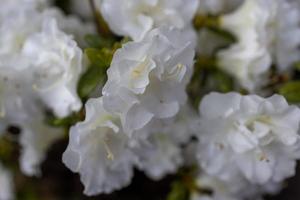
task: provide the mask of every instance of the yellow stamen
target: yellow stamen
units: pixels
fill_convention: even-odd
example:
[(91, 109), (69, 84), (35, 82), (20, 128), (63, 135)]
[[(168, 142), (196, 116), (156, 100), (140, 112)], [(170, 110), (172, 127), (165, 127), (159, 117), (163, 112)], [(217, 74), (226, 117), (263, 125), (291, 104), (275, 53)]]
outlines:
[(106, 150), (107, 154), (107, 158), (110, 160), (114, 160), (114, 156), (110, 148), (107, 143), (108, 143), (108, 139), (106, 137), (103, 142), (105, 150)]

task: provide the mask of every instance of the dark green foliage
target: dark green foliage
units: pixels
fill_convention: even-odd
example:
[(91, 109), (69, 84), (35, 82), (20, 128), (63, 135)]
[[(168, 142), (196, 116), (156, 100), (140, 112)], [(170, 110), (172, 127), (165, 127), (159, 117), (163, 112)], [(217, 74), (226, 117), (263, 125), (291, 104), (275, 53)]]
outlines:
[(286, 83), (280, 87), (279, 92), (279, 94), (283, 95), (287, 100), (288, 102), (293, 103), (300, 103), (300, 81), (292, 81), (287, 83)]

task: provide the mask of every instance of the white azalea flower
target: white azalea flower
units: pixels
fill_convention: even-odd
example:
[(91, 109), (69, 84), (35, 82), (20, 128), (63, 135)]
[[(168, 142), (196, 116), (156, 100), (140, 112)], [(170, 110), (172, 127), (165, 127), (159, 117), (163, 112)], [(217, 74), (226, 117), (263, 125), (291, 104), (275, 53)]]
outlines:
[[(3, 131), (7, 125), (16, 125), (20, 127), (22, 131), (20, 137), (20, 141), (22, 149), (20, 161), (21, 169), (26, 175), (39, 175), (39, 164), (45, 159), (45, 154), (50, 146), (54, 141), (62, 136), (62, 130), (47, 126), (44, 121), (46, 107), (42, 105), (41, 101), (49, 107), (53, 109), (58, 116), (63, 117), (80, 108), (81, 104), (76, 92), (76, 84), (81, 72), (81, 51), (71, 37), (60, 31), (54, 22), (47, 20), (53, 16), (58, 17), (62, 24), (63, 20), (71, 22), (73, 18), (66, 18), (60, 13), (55, 15), (53, 11), (45, 10), (40, 1), (26, 0), (22, 1), (8, 1), (2, 5), (10, 11), (5, 12), (1, 10), (3, 8), (1, 3), (0, 30), (0, 115), (1, 130)], [(69, 25), (63, 28), (71, 30), (70, 22)]]
[[(36, 176), (40, 175), (40, 171), (39, 166), (44, 160), (48, 149), (55, 141), (63, 136), (63, 130), (61, 129), (51, 127), (45, 124), (44, 106), (39, 101), (34, 98), (34, 94), (32, 93), (25, 87), (20, 86), (20, 91), (16, 91), (16, 93), (5, 93), (3, 94), (8, 95), (5, 102), (3, 111), (3, 115), (0, 119), (1, 124), (3, 119), (5, 128), (8, 125), (15, 125), (21, 128), (21, 132), (19, 142), (22, 149), (20, 157), (20, 164), (22, 172), (29, 176), (37, 175)], [(11, 86), (14, 86), (13, 81)], [(23, 88), (25, 91), (21, 92)], [(19, 73), (19, 77), (21, 76)]]
[(252, 0), (246, 0), (241, 7), (232, 13), (225, 15), (221, 18), (221, 27), (231, 32), (238, 38), (238, 42), (233, 44), (227, 49), (221, 50), (218, 54), (218, 59), (219, 65), (222, 69), (235, 77), (243, 87), (251, 91), (252, 91), (258, 86), (262, 84), (263, 77), (271, 66), (271, 56), (268, 50), (267, 41), (267, 30), (266, 28), (272, 16), (272, 13), (268, 3), (270, 1)]
[(126, 133), (131, 133), (135, 130), (141, 129), (153, 118), (162, 119), (172, 117), (179, 111), (179, 107), (185, 103), (186, 99), (185, 87), (191, 77), (194, 53), (189, 38), (181, 32), (173, 28), (161, 27), (163, 28), (152, 30), (141, 42), (130, 42), (124, 45), (121, 49), (117, 50), (114, 56), (110, 67), (107, 72), (108, 80), (103, 89), (103, 96), (104, 107), (111, 112), (118, 114), (122, 121), (123, 128)]
[(15, 13), (16, 14), (21, 11), (28, 10), (32, 11), (37, 10), (41, 10), (47, 7), (49, 4), (48, 0), (3, 0), (1, 1), (0, 14), (0, 23), (3, 19), (3, 16), (5, 19), (7, 15), (11, 15), (12, 17)]
[(171, 0), (173, 1), (165, 0), (129, 0), (125, 1), (121, 0), (97, 0), (96, 4), (104, 18), (114, 33), (123, 36), (129, 36), (135, 40), (141, 40), (147, 32), (162, 25), (174, 26), (177, 28), (182, 29), (190, 27), (192, 19), (197, 9), (198, 1), (196, 0)]
[[(26, 62), (22, 60), (20, 62), (21, 57), (19, 54), (26, 40), (33, 34), (41, 31), (43, 22), (49, 18), (55, 18), (58, 22), (59, 28), (68, 34), (72, 35), (75, 39), (82, 46), (84, 46), (84, 36), (88, 33), (94, 33), (95, 31), (90, 23), (84, 23), (74, 16), (66, 16), (58, 9), (53, 8), (40, 10), (34, 9), (19, 9), (20, 6), (15, 6), (13, 10), (3, 15), (2, 20), (0, 17), (0, 32), (1, 36), (0, 41), (0, 64), (6, 64), (10, 61), (18, 61), (20, 66), (24, 66)], [(32, 23), (28, 23), (29, 20)]]
[(0, 66), (0, 120), (6, 124), (17, 124), (22, 121), (28, 118), (26, 111), (25, 112), (26, 107), (30, 107), (31, 105), (35, 104), (35, 97), (32, 92), (31, 87), (29, 87), (29, 71), (22, 69), (18, 69), (18, 67), (12, 68), (16, 65), (6, 66)]
[(20, 143), (22, 147), (22, 151), (20, 161), (21, 169), (23, 173), (29, 176), (37, 176), (41, 175), (40, 164), (45, 160), (47, 151), (52, 144), (56, 141), (63, 136), (63, 130), (61, 129), (51, 127), (45, 124), (44, 120), (39, 121), (37, 118), (36, 120), (28, 121), (25, 122), (21, 125), (22, 131), (20, 138)]
[(93, 23), (88, 21), (84, 22), (74, 15), (65, 15), (61, 10), (54, 7), (55, 8), (50, 8), (45, 10), (42, 14), (44, 19), (45, 18), (55, 18), (57, 22), (59, 29), (66, 33), (70, 35), (72, 35), (73, 39), (77, 42), (80, 47), (86, 47), (85, 36), (88, 34), (95, 34), (96, 32), (95, 27)]
[[(45, 109), (43, 105), (37, 100), (35, 94), (30, 91), (25, 85), (19, 85), (19, 83), (12, 80), (9, 88), (13, 88), (11, 91), (6, 91), (2, 94), (4, 97), (2, 105), (0, 120), (1, 126), (3, 126), (3, 130), (9, 125), (13, 124), (18, 126), (22, 129), (22, 133), (20, 137), (20, 141), (23, 151), (21, 157), (21, 167), (23, 172), (28, 175), (38, 175), (39, 173), (38, 165), (43, 161), (48, 147), (52, 144), (52, 142), (62, 136), (62, 130), (58, 130), (47, 126), (44, 120), (45, 117), (43, 113)], [(13, 87), (17, 86), (17, 88), (14, 88)], [(21, 74), (18, 75), (21, 77)]]
[(299, 2), (291, 2), (284, 0), (271, 1), (274, 4), (275, 14), (270, 27), (269, 26), (270, 32), (273, 32), (274, 38), (271, 38), (270, 45), (269, 49), (273, 56), (277, 67), (280, 71), (285, 71), (289, 70), (293, 63), (300, 60), (300, 48), (299, 50), (300, 42), (300, 9)]
[(137, 141), (131, 142), (131, 147), (138, 158), (137, 166), (147, 174), (151, 179), (158, 180), (168, 174), (176, 172), (176, 170), (184, 164), (182, 146), (190, 142), (191, 138), (198, 130), (198, 117), (195, 111), (187, 105), (184, 105), (175, 117), (169, 119), (159, 120), (154, 120), (141, 130), (137, 131), (131, 141), (138, 137)]
[(37, 33), (30, 36), (24, 45), (23, 51), (22, 52), (31, 62), (30, 70), (32, 70), (33, 81), (32, 86), (38, 93), (46, 105), (52, 109), (57, 116), (64, 117), (68, 115), (73, 111), (78, 111), (81, 107), (81, 102), (77, 94), (77, 84), (82, 68), (82, 53), (75, 41), (74, 41), (67, 35), (58, 29), (56, 22), (54, 20), (44, 21), (44, 23), (42, 32)]
[[(17, 119), (13, 114), (14, 119), (10, 119), (10, 122), (17, 125), (21, 128), (21, 132), (19, 140), (22, 149), (20, 157), (20, 163), (21, 169), (23, 173), (29, 176), (37, 176), (41, 175), (40, 164), (45, 160), (47, 151), (52, 144), (59, 139), (63, 137), (63, 129), (51, 127), (45, 123), (45, 117), (43, 111), (43, 105), (39, 102), (31, 98), (24, 99), (24, 96), (22, 100), (23, 105), (21, 105), (18, 113), (22, 113)], [(14, 110), (15, 112), (18, 110)]]
[(196, 180), (196, 184), (200, 191), (206, 191), (212, 194), (199, 193), (197, 192), (192, 193), (191, 200), (241, 200), (250, 199), (261, 200), (261, 196), (266, 192), (270, 194), (274, 194), (276, 192), (281, 188), (280, 185), (273, 184), (271, 185), (259, 187), (256, 185), (251, 184), (246, 180), (241, 177), (237, 176), (233, 179), (229, 181), (224, 181), (217, 178), (204, 173), (201, 173)]
[(0, 93), (0, 123), (4, 130), (9, 125), (16, 125), (21, 128), (20, 142), (22, 149), (20, 161), (21, 169), (26, 175), (40, 175), (39, 165), (44, 159), (47, 149), (52, 143), (56, 139), (62, 136), (62, 131), (47, 126), (43, 120), (45, 118), (43, 113), (44, 108), (37, 99), (35, 94), (33, 93), (29, 76), (29, 70), (24, 69), (20, 70), (2, 66), (0, 69), (1, 72), (0, 79), (1, 86), (3, 87)]
[[(197, 178), (197, 186), (202, 190), (206, 190), (212, 193), (211, 195), (209, 194), (203, 194), (195, 192), (191, 194), (191, 200), (241, 200), (241, 199), (234, 190), (238, 189), (239, 190), (241, 186), (241, 185), (238, 184), (244, 184), (243, 182), (239, 182), (239, 181), (227, 183), (221, 181), (211, 176), (203, 174)], [(245, 192), (243, 191), (238, 191), (241, 192)]]
[(155, 180), (159, 180), (168, 174), (176, 172), (176, 171), (183, 163), (180, 146), (167, 134), (161, 133), (155, 133), (157, 132), (151, 134), (149, 138), (145, 141), (140, 141), (139, 147), (134, 149), (134, 151), (138, 158), (137, 166), (147, 174), (151, 178)]
[[(10, 13), (0, 24), (0, 35), (1, 33), (0, 42), (0, 65), (2, 68), (5, 64), (5, 67), (22, 68), (26, 67), (26, 60), (23, 59), (20, 54), (22, 48), (25, 42), (30, 35), (40, 30), (41, 19), (38, 13), (32, 11), (25, 10), (27, 11), (20, 11), (16, 13)], [(28, 23), (29, 20), (33, 23)]]
[(274, 1), (264, 0), (246, 0), (242, 6), (234, 12), (223, 16), (221, 19), (221, 27), (231, 32), (237, 37), (238, 41), (229, 48), (223, 50), (218, 53), (219, 64), (221, 68), (236, 78), (242, 86), (251, 91), (252, 91), (258, 86), (263, 84), (263, 81), (272, 63), (272, 59), (280, 71), (289, 70), (293, 63), (299, 60), (300, 50), (299, 51), (300, 39), (299, 35), (300, 31), (300, 11), (295, 2), (290, 2), (283, 0)]
[(90, 99), (86, 104), (86, 120), (77, 124), (71, 128), (69, 145), (63, 155), (63, 161), (72, 171), (80, 173), (81, 180), (85, 186), (84, 193), (88, 195), (95, 195), (99, 193), (108, 193), (121, 188), (129, 184), (133, 175), (133, 164), (135, 161), (133, 154), (129, 150), (127, 146), (128, 138), (121, 130), (118, 125), (114, 116), (104, 110), (101, 98), (95, 99)]
[(12, 175), (8, 170), (4, 168), (0, 162), (0, 186), (1, 184), (0, 191), (0, 199), (3, 200), (11, 200), (15, 199), (14, 194), (13, 183), (13, 179)]
[(158, 130), (158, 132), (166, 133), (176, 144), (180, 145), (184, 145), (190, 142), (192, 136), (196, 134), (199, 130), (198, 123), (198, 115), (194, 108), (192, 108), (189, 104), (185, 104), (187, 105), (182, 106), (180, 110), (176, 116), (175, 117), (168, 120), (161, 121), (162, 125), (161, 130)]
[(295, 172), (296, 159), (300, 158), (299, 145), (299, 131), (300, 111), (298, 107), (294, 106), (289, 106), (284, 98), (278, 95), (265, 99), (255, 95), (242, 96), (237, 93), (220, 94), (218, 93), (211, 93), (202, 100), (200, 107), (200, 114), (201, 116), (199, 137), (200, 141), (198, 153), (199, 162), (204, 169), (209, 174), (214, 175), (223, 180), (227, 180), (238, 171), (249, 181), (256, 184), (278, 183), (289, 177), (293, 176)]

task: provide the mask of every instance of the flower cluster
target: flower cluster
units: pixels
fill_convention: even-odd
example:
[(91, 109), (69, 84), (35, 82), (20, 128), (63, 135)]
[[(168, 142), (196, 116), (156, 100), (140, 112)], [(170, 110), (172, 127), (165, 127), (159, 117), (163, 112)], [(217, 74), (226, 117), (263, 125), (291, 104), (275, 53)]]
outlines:
[[(83, 18), (85, 22), (74, 16), (66, 15), (49, 0), (4, 0), (0, 7), (0, 140), (8, 135), (9, 127), (16, 127), (21, 130), (18, 138), (21, 148), (20, 163), (21, 171), (27, 175), (41, 175), (40, 165), (52, 143), (65, 136), (64, 131), (68, 132), (68, 145), (61, 160), (72, 172), (79, 173), (86, 195), (109, 194), (130, 184), (136, 169), (142, 171), (150, 178), (157, 181), (169, 174), (176, 174), (180, 168), (187, 170), (190, 182), (182, 181), (183, 188), (191, 200), (235, 200), (260, 199), (263, 195), (277, 193), (286, 179), (295, 175), (296, 163), (300, 156), (300, 110), (298, 106), (300, 102), (299, 64), (300, 58), (300, 3), (295, 0), (113, 0), (70, 1), (70, 11)], [(0, 163), (0, 199), (7, 200), (15, 199), (11, 172)], [(49, 118), (54, 118), (55, 123), (50, 123)]]
[[(108, 79), (103, 88), (103, 96), (88, 101), (86, 107), (86, 120), (71, 128), (70, 143), (64, 155), (64, 162), (75, 171), (79, 171), (85, 184), (87, 194), (95, 194), (101, 192), (108, 193), (129, 183), (132, 176), (133, 164), (143, 169), (153, 177), (160, 177), (167, 172), (175, 170), (180, 163), (180, 151), (170, 136), (159, 133), (161, 120), (173, 117), (179, 112), (180, 106), (186, 103), (187, 96), (185, 90), (186, 85), (191, 77), (194, 53), (190, 40), (181, 32), (174, 28), (162, 27), (149, 32), (143, 40), (130, 42), (115, 52), (111, 65), (107, 73)], [(95, 166), (94, 162), (99, 162), (111, 169), (110, 173), (101, 173), (96, 180), (94, 173), (89, 176), (85, 171), (91, 172)], [(95, 147), (104, 153), (96, 159), (90, 154), (95, 154)], [(98, 181), (110, 180), (110, 176), (114, 176), (113, 183), (98, 183)], [(70, 152), (77, 152), (78, 159), (74, 159)], [(99, 141), (94, 138), (92, 134), (99, 135)], [(83, 159), (86, 166), (81, 166)], [(157, 130), (153, 130), (153, 126), (157, 126)], [(72, 167), (76, 163), (77, 168)]]
[[(74, 40), (74, 36), (83, 37), (85, 33), (81, 33), (75, 34), (78, 25), (86, 26), (93, 30), (91, 26), (82, 24), (79, 19), (64, 16), (61, 11), (55, 8), (51, 8), (47, 1), (33, 0), (17, 0), (11, 1), (9, 0), (1, 2), (0, 15), (0, 99), (0, 110), (1, 114), (0, 118), (1, 136), (9, 126), (18, 126), (21, 130), (21, 134), (19, 138), (19, 142), (22, 148), (20, 160), (20, 165), (23, 172), (28, 175), (40, 175), (39, 165), (45, 158), (45, 154), (52, 143), (57, 139), (63, 136), (63, 129), (52, 127), (45, 123), (46, 114), (46, 110), (50, 111), (55, 115), (59, 117), (65, 117), (81, 108), (81, 101), (78, 96), (76, 91), (77, 83), (81, 73), (84, 69), (82, 62), (82, 51)], [(0, 193), (1, 199), (12, 199), (3, 193), (4, 197)], [(3, 175), (3, 183), (7, 176)], [(10, 191), (4, 187), (3, 190)]]
[(300, 111), (298, 107), (289, 105), (283, 97), (275, 95), (265, 99), (255, 95), (242, 96), (236, 93), (220, 94), (216, 93), (212, 93), (204, 97), (200, 105), (200, 125), (201, 133), (199, 136), (199, 146), (198, 155), (199, 163), (205, 171), (209, 174), (215, 175), (225, 180), (233, 179), (236, 175), (243, 176), (251, 183), (264, 185), (270, 183), (277, 183), (295, 174), (296, 159), (299, 159), (300, 154), (299, 131), (299, 127)]
[(96, 0), (97, 6), (103, 15), (103, 16), (114, 33), (123, 36), (129, 36), (135, 40), (140, 40), (150, 31), (155, 28), (162, 26), (162, 25), (173, 26), (180, 29), (187, 29), (191, 28), (191, 22), (194, 15), (197, 9), (198, 1), (196, 0), (188, 0), (184, 1), (180, 0), (175, 0), (171, 2), (167, 0), (139, 0), (141, 1), (133, 0), (124, 1), (120, 0), (101, 0), (97, 1)]
[(269, 1), (253, 0), (246, 0), (237, 10), (232, 13), (227, 14), (221, 17), (221, 25), (224, 29), (232, 32), (237, 37), (238, 41), (227, 49), (220, 51), (218, 55), (220, 67), (237, 78), (241, 85), (247, 89), (253, 91), (263, 84), (266, 76), (271, 68), (271, 64), (275, 64), (279, 71), (284, 71), (289, 70), (290, 66), (299, 59), (299, 47), (300, 43), (298, 34), (300, 30), (299, 24), (300, 20), (300, 11), (295, 2), (288, 2), (284, 0)]

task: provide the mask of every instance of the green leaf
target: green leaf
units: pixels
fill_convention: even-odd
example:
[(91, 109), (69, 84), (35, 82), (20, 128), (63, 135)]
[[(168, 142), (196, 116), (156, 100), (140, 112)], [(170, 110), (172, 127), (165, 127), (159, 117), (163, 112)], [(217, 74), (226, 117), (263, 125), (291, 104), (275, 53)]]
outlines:
[(229, 92), (233, 90), (233, 82), (232, 78), (228, 75), (224, 73), (221, 71), (217, 71), (212, 75), (215, 82), (215, 86), (217, 91), (222, 92), (224, 93)]
[(72, 125), (76, 123), (81, 120), (79, 114), (77, 114), (75, 113), (67, 117), (63, 118), (58, 118), (51, 114), (50, 113), (46, 120), (47, 121), (45, 122), (51, 126), (58, 127), (67, 127)]
[(167, 200), (188, 200), (189, 198), (189, 192), (187, 188), (185, 187), (184, 183), (180, 181), (176, 181), (175, 183), (174, 181), (171, 187), (171, 191), (168, 195), (167, 198)]
[(102, 37), (99, 35), (95, 35), (89, 34), (85, 36), (85, 40), (89, 47), (94, 48), (98, 48), (100, 49), (106, 47), (104, 48), (108, 48), (112, 47), (115, 42), (116, 41), (112, 38)]
[(279, 94), (283, 95), (287, 100), (288, 102), (293, 103), (300, 103), (300, 81), (291, 81), (293, 82), (289, 82), (281, 86), (279, 90)]
[(104, 48), (103, 49), (87, 48), (85, 51), (85, 53), (89, 60), (91, 64), (91, 65), (96, 66), (102, 68), (108, 68), (108, 67), (110, 64), (112, 59), (113, 53), (110, 49)]
[(106, 68), (100, 68), (97, 66), (90, 66), (88, 69), (81, 77), (78, 84), (78, 94), (81, 98), (85, 98), (89, 96), (89, 95), (99, 84), (103, 83), (106, 78)]
[(106, 78), (106, 71), (110, 65), (112, 58), (113, 54), (112, 50), (106, 48), (100, 49), (90, 48), (85, 49), (85, 53), (90, 62), (90, 66), (87, 70), (81, 77), (78, 84), (78, 93), (81, 98), (86, 98), (99, 84), (103, 83)]

